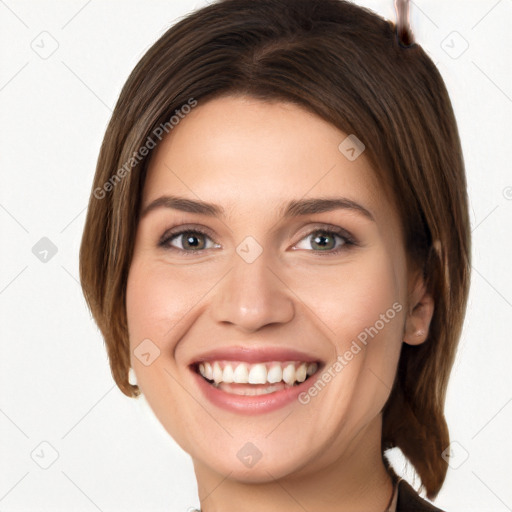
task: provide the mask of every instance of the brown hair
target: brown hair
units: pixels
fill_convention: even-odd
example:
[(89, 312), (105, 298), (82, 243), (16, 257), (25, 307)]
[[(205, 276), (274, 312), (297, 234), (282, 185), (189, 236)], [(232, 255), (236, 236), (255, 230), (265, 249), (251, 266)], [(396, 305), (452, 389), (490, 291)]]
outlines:
[(435, 298), (435, 309), (427, 342), (417, 346), (403, 345), (394, 386), (383, 410), (382, 450), (397, 446), (413, 464), (430, 499), (438, 495), (448, 467), (441, 455), (450, 442), (443, 410), (447, 384), (463, 322), (469, 286), (470, 260), (470, 233), (464, 164), (455, 117), (442, 77), (423, 49), (408, 36), (398, 35), (396, 25), (369, 10), (341, 0), (224, 0), (192, 13), (170, 28), (145, 54), (126, 81), (108, 126), (99, 156), (80, 252), (80, 276), (85, 298), (106, 342), (113, 378), (124, 394), (137, 397), (139, 389), (127, 381), (130, 361), (125, 302), (125, 294), (146, 171), (150, 156), (140, 157), (140, 151), (158, 127), (166, 124), (175, 111), (193, 99), (200, 103), (227, 94), (242, 94), (265, 100), (293, 102), (318, 115), (348, 134), (355, 134), (366, 146), (365, 153), (382, 184), (388, 189), (402, 220), (408, 257), (424, 274), (428, 288)]

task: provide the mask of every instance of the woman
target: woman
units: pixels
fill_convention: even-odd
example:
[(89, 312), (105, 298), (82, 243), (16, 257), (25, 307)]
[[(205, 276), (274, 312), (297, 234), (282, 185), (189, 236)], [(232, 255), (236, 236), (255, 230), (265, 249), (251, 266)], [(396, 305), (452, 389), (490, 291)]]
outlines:
[[(398, 28), (370, 11), (340, 0), (223, 0), (193, 13), (168, 30), (141, 59), (123, 88), (101, 147), (80, 253), (81, 282), (86, 299), (106, 341), (113, 377), (126, 396), (144, 395), (161, 424), (193, 459), (202, 511), (318, 510), (347, 512), (437, 510), (394, 473), (384, 451), (398, 446), (416, 469), (428, 498), (434, 499), (444, 482), (449, 435), (443, 412), (446, 388), (462, 325), (469, 286), (470, 236), (464, 163), (455, 119), (441, 75), (404, 25)], [(128, 382), (131, 368), (138, 384)]]

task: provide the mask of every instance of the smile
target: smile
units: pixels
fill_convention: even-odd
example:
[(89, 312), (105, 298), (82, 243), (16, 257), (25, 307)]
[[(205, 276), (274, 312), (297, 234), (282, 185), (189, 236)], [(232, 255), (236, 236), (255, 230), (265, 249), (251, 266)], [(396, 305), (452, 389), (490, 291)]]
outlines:
[(190, 365), (194, 379), (203, 397), (207, 399), (212, 405), (228, 411), (248, 415), (267, 413), (295, 403), (296, 407), (299, 403), (298, 398), (299, 394), (309, 388), (320, 374), (320, 369), (326, 366), (321, 361), (281, 360), (276, 361), (268, 360), (261, 362), (251, 362), (221, 359), (211, 359), (207, 361), (203, 360)]
[(241, 361), (211, 361), (199, 363), (197, 369), (200, 375), (211, 384), (224, 392), (240, 395), (257, 395), (268, 394), (283, 390), (303, 382), (318, 370), (317, 362), (285, 361), (274, 361), (251, 364)]

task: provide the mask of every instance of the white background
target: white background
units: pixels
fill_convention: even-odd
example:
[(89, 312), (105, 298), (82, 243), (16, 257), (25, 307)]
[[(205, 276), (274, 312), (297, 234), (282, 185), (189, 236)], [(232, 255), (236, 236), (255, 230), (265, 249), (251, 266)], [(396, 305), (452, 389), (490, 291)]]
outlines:
[[(143, 400), (128, 399), (113, 384), (102, 339), (86, 307), (78, 281), (78, 252), (96, 160), (104, 131), (124, 81), (142, 55), (181, 16), (206, 3), (197, 1), (87, 0), (29, 2), (18, 0), (0, 0), (0, 168), (2, 175), (0, 193), (1, 260), (0, 265), (1, 350), (0, 365), (0, 511), (184, 511), (199, 504), (191, 460), (164, 431)], [(511, 356), (512, 280), (510, 269), (512, 219), (511, 120), (512, 102), (511, 42), (512, 0), (416, 1), (411, 4), (411, 24), (417, 41), (427, 51), (445, 79), (458, 121), (466, 163), (473, 231), (473, 278), (467, 318), (449, 389), (446, 411), (453, 445), (453, 465), (435, 504), (449, 512), (512, 511), (510, 420), (512, 416)], [(31, 250), (42, 237), (50, 238), (58, 252), (44, 264)], [(392, 0), (357, 1), (392, 21), (396, 18)], [(399, 471), (404, 470), (400, 456), (392, 458)], [(417, 488), (409, 469), (405, 472)]]

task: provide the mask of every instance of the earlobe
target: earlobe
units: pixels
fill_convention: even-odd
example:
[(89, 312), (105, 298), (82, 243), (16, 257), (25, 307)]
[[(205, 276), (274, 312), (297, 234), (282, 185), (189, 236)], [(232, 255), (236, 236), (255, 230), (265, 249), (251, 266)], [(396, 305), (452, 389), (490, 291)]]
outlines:
[(130, 367), (128, 373), (128, 381), (131, 385), (135, 385), (137, 384), (137, 380), (136, 375), (132, 367)]
[(434, 300), (432, 296), (426, 289), (423, 278), (416, 288), (411, 298), (411, 307), (408, 313), (406, 320), (403, 338), (404, 342), (410, 345), (418, 345), (426, 341), (428, 337), (430, 324), (434, 310)]

